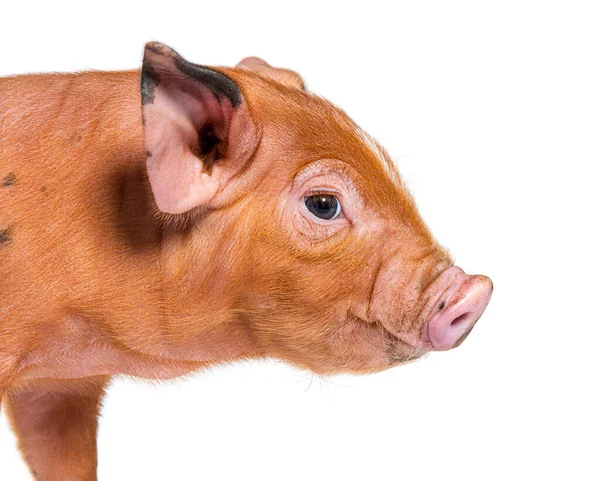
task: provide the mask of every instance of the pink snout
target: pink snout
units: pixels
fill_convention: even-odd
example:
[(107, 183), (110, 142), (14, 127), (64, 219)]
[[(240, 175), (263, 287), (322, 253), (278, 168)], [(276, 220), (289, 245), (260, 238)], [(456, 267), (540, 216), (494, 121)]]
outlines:
[(456, 270), (454, 283), (446, 292), (447, 297), (442, 296), (437, 308), (438, 310), (429, 321), (428, 328), (429, 339), (434, 350), (448, 350), (459, 345), (464, 340), (483, 313), (491, 297), (493, 286), (491, 280), (487, 277), (480, 275), (468, 276), (458, 267), (452, 267), (448, 270)]

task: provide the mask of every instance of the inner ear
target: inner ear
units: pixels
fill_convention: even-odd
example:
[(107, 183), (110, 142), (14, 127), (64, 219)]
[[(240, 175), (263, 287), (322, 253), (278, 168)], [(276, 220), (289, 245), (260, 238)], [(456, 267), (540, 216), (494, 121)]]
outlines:
[[(161, 211), (174, 214), (182, 213), (209, 202), (245, 164), (258, 143), (258, 137), (240, 88), (232, 79), (217, 70), (188, 62), (171, 49), (159, 43), (153, 42), (146, 45), (141, 76), (141, 92), (148, 175), (156, 203)], [(222, 163), (222, 168), (215, 168)]]
[(205, 171), (210, 174), (214, 164), (225, 158), (227, 151), (227, 141), (217, 136), (213, 125), (209, 124), (201, 128), (198, 134), (198, 156), (203, 162)]

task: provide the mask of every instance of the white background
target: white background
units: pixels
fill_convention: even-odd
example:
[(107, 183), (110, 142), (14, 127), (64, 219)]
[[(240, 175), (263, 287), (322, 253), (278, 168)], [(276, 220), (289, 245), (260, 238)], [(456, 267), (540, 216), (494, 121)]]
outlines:
[[(489, 274), (496, 286), (490, 306), (467, 341), (456, 351), (434, 354), (414, 364), (367, 377), (342, 377), (324, 381), (275, 362), (227, 366), (181, 381), (156, 386), (135, 380), (115, 380), (106, 399), (99, 437), (100, 480), (335, 480), (339, 479), (462, 480), (600, 479), (600, 416), (598, 341), (600, 330), (599, 264), (600, 58), (600, 18), (598, 2), (563, 1), (343, 2), (171, 1), (157, 3), (107, 2), (34, 5), (29, 2), (2, 4), (0, 74), (92, 69), (125, 69), (139, 67), (144, 41), (160, 39), (195, 63), (231, 65), (247, 55), (261, 56), (273, 64), (298, 70), (310, 89), (336, 102), (386, 146), (396, 160), (432, 230), (467, 272)], [(0, 417), (0, 480), (30, 480), (4, 416)]]

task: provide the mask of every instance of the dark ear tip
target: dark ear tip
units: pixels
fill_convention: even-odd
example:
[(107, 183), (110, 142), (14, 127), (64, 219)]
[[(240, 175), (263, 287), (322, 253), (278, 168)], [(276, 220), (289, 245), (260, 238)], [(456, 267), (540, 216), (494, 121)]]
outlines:
[(154, 41), (146, 43), (142, 65), (142, 104), (153, 103), (154, 93), (154, 88), (161, 80), (162, 73), (169, 72), (175, 77), (184, 75), (189, 79), (193, 79), (200, 82), (212, 92), (220, 102), (223, 96), (227, 97), (234, 108), (238, 107), (242, 100), (242, 95), (238, 86), (231, 78), (211, 68), (192, 63), (186, 60), (174, 50), (164, 44)]
[(175, 50), (168, 46), (160, 42), (152, 41), (145, 44), (144, 53), (144, 59), (156, 55), (169, 58), (176, 59), (180, 59), (182, 58)]
[(144, 47), (145, 52), (149, 51), (150, 52), (158, 54), (163, 55), (169, 50), (171, 50), (166, 45), (156, 41), (150, 41), (145, 44), (145, 49)]

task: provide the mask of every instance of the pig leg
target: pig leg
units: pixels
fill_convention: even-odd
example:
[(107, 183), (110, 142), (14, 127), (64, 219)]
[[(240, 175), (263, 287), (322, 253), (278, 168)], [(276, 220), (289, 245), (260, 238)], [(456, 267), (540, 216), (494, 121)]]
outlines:
[(97, 423), (101, 399), (109, 377), (74, 380), (45, 382), (7, 391), (5, 400), (7, 407), (7, 411), (18, 439), (20, 449), (35, 479), (47, 481), (61, 480), (80, 481), (96, 481), (97, 457), (96, 441)]

